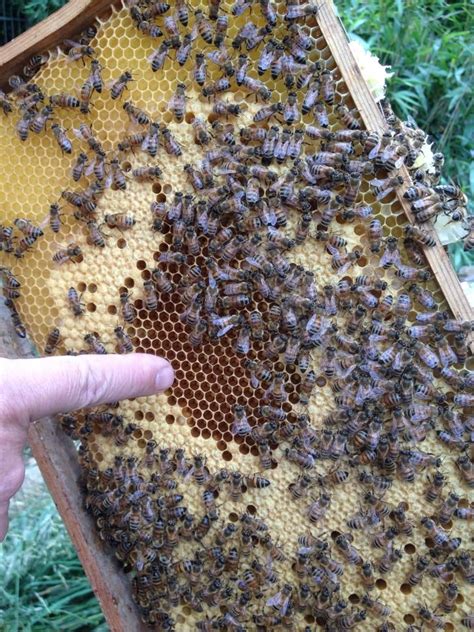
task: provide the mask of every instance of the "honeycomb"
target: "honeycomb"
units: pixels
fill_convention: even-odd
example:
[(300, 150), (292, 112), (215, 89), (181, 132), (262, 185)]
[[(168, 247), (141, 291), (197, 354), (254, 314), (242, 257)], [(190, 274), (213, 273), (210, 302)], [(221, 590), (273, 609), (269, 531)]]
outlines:
[[(181, 67), (171, 49), (162, 69), (154, 73), (148, 60), (163, 40), (142, 34), (131, 16), (132, 10), (166, 12), (149, 20), (163, 30), (174, 8), (135, 2), (100, 22), (90, 45), (102, 67), (103, 90), (93, 94), (89, 113), (66, 107), (54, 108), (54, 118), (72, 140), (72, 153), (64, 153), (49, 128), (20, 141), (16, 128), (22, 114), (17, 110), (0, 118), (2, 226), (12, 226), (15, 248), (23, 236), (14, 219), (26, 218), (45, 233), (18, 258), (4, 246), (0, 253), (5, 295), (11, 293), (6, 267), (22, 285), (13, 305), (40, 352), (50, 351), (51, 331), (59, 329), (58, 353), (91, 351), (83, 337), (91, 333), (109, 353), (126, 351), (113, 331), (120, 325), (136, 351), (165, 356), (175, 368), (175, 385), (164, 394), (117, 403), (113, 407), (64, 416), (61, 425), (78, 443), (86, 505), (96, 519), (99, 534), (127, 572), (142, 621), (156, 629), (246, 629), (343, 630), (458, 629), (472, 599), (472, 572), (451, 561), (473, 551), (467, 516), (472, 516), (473, 498), (456, 462), (468, 453), (472, 421), (472, 375), (460, 372), (465, 361), (460, 350), (452, 369), (462, 382), (465, 405), (454, 398), (457, 390), (437, 366), (400, 405), (416, 422), (397, 421), (400, 389), (385, 385), (383, 369), (372, 369), (370, 387), (382, 395), (369, 398), (363, 372), (351, 381), (346, 380), (361, 358), (387, 366), (395, 357), (394, 342), (383, 327), (397, 318), (389, 306), (378, 321), (366, 300), (375, 300), (378, 308), (390, 294), (396, 303), (411, 284), (379, 261), (391, 236), (399, 241), (402, 265), (415, 265), (402, 244), (407, 220), (393, 191), (379, 200), (371, 179), (388, 177), (382, 170), (362, 178), (356, 199), (344, 209), (372, 207), (370, 218), (339, 208), (324, 227), (328, 204), (311, 202), (312, 224), (309, 236), (278, 252), (283, 257), (280, 284), (298, 269), (315, 281), (321, 341), (309, 349), (306, 370), (280, 353), (267, 357), (274, 335), (268, 328), (278, 296), (278, 282), (248, 293), (248, 304), (217, 310), (218, 317), (260, 314), (264, 326), (262, 336), (241, 341), (241, 321), (223, 335), (224, 322), (209, 327), (200, 344), (191, 344), (189, 270), (198, 265), (205, 281), (216, 251), (214, 237), (201, 230), (195, 255), (182, 243), (170, 218), (153, 231), (152, 204), (174, 206), (177, 192), (199, 199), (212, 193), (195, 189), (183, 171), (186, 164), (199, 165), (207, 152), (223, 145), (215, 121), (235, 125), (235, 145), (239, 145), (238, 128), (270, 130), (272, 125), (283, 127), (283, 113), (256, 125), (253, 117), (265, 105), (288, 102), (288, 77), (263, 75), (264, 85), (272, 90), (268, 104), (230, 76), (230, 89), (215, 98), (240, 106), (239, 116), (216, 116), (214, 98), (206, 98), (194, 80), (195, 53), (216, 50), (197, 34), (192, 53)], [(95, 180), (91, 172), (74, 183), (70, 174), (80, 151), (94, 159), (85, 139), (72, 133), (86, 122), (110, 160), (117, 158), (126, 178), (124, 190), (114, 182), (99, 194), (94, 216), (100, 236), (90, 236), (85, 218), (61, 196), (63, 191), (82, 191)], [(305, 65), (319, 63), (315, 76), (326, 70), (334, 81), (335, 103), (323, 103), (331, 133), (348, 131), (338, 106), (345, 105), (362, 124), (314, 15), (294, 21), (298, 31), (309, 36), (313, 45)], [(72, 61), (66, 51), (53, 52), (33, 79), (44, 95), (77, 94), (91, 73), (90, 59)], [(169, 130), (182, 149), (182, 155), (169, 154), (162, 144), (155, 158), (141, 150), (117, 151), (118, 142), (145, 129), (130, 121), (123, 102), (130, 102)], [(385, 434), (402, 423), (399, 450), (412, 450), (411, 461), (380, 468), (374, 459), (382, 431), (361, 425), (365, 409), (383, 421)], [(265, 27), (265, 4), (221, 2), (218, 14), (230, 16), (226, 42), (232, 42), (249, 19), (259, 28)], [(226, 160), (211, 167), (216, 185), (240, 186), (230, 148)], [(286, 12), (310, 6), (277, 4), (272, 38), (281, 42), (287, 32)], [(441, 548), (419, 519), (428, 515), (440, 523), (439, 511), (449, 512), (442, 524), (448, 540)], [(331, 294), (322, 289), (346, 281), (350, 291), (360, 275), (367, 275), (368, 291), (338, 293), (333, 314)], [(283, 205), (288, 218), (279, 238), (296, 239), (301, 213), (296, 205)], [(278, 407), (282, 419), (263, 453), (261, 436), (270, 426), (261, 406)], [(447, 312), (447, 304), (435, 279), (417, 280), (437, 304), (432, 314)], [(249, 273), (249, 256), (229, 256), (238, 284), (257, 278)], [(365, 307), (355, 348), (342, 338), (359, 304)], [(447, 408), (463, 426), (459, 440), (440, 441), (436, 431), (455, 432), (440, 412)], [(180, 83), (187, 87), (184, 120), (178, 121), (169, 105)], [(384, 568), (384, 551), (391, 550), (387, 530), (399, 525), (394, 542), (401, 559)], [(414, 326), (426, 310), (412, 293), (405, 326)], [(133, 75), (120, 98), (112, 99), (108, 86), (128, 70)], [(158, 166), (162, 174), (152, 182), (139, 182), (131, 172), (148, 166)], [(372, 252), (371, 220), (381, 221), (384, 243), (379, 254)], [(262, 43), (247, 51), (250, 77), (257, 79)], [(180, 38), (193, 31), (198, 1), (189, 2), (189, 25), (176, 22)], [(118, 213), (134, 218), (133, 226), (107, 227), (106, 215)], [(433, 502), (425, 497), (436, 473), (444, 475), (445, 485)], [(265, 364), (272, 381), (257, 380), (245, 360)], [(208, 146), (195, 143), (196, 124), (201, 119), (212, 136)], [(235, 406), (242, 406), (251, 431), (235, 432)], [(306, 136), (301, 150), (306, 157), (323, 149), (322, 141)], [(311, 107), (290, 130), (319, 126)], [(81, 248), (78, 255), (60, 264), (52, 258), (73, 243)], [(374, 566), (372, 586), (363, 582), (361, 565), (355, 552)], [(57, 202), (61, 207), (59, 232), (51, 230), (48, 208)], [(288, 160), (269, 165), (279, 183), (288, 175)], [(418, 583), (411, 576), (421, 555), (431, 564)], [(157, 291), (155, 268), (167, 274), (172, 291)], [(224, 70), (209, 61), (206, 84), (221, 79)], [(343, 165), (362, 158), (363, 143), (356, 140)], [(351, 541), (356, 563), (340, 551), (341, 533)], [(316, 381), (305, 404), (301, 387), (312, 370)], [(135, 314), (124, 323), (121, 299), (125, 292)], [(285, 302), (280, 322), (290, 331), (291, 302)], [(187, 253), (186, 264), (163, 261), (173, 251)], [(301, 293), (289, 284), (289, 292), (308, 300), (312, 288), (308, 280)], [(76, 289), (80, 315), (71, 312), (69, 288)], [(450, 492), (457, 492), (456, 514), (446, 508)], [(147, 301), (144, 282), (156, 289), (156, 303)], [(442, 597), (452, 583), (457, 585), (451, 605)], [(266, 195), (274, 182), (259, 183), (257, 195)], [(431, 398), (422, 394), (431, 380), (438, 391)], [(344, 259), (336, 270), (330, 244)], [(155, 500), (164, 520), (151, 520)], [(360, 481), (361, 471), (386, 478)], [(300, 107), (306, 90), (294, 87)], [(192, 515), (192, 537), (186, 530), (186, 515)], [(436, 349), (437, 342), (429, 335), (421, 339)], [(328, 356), (334, 345), (338, 369)], [(235, 230), (235, 218), (220, 225)], [(235, 64), (240, 52), (228, 45)], [(229, 557), (232, 548), (239, 553), (234, 565)], [(408, 522), (395, 523), (400, 510)], [(238, 345), (249, 345), (248, 353), (239, 353)], [(331, 499), (325, 511), (321, 504), (327, 494)], [(244, 150), (259, 144), (243, 140)], [(408, 340), (405, 328), (396, 336)], [(293, 443), (295, 431), (304, 443)], [(348, 386), (353, 398), (345, 404)], [(281, 373), (283, 386), (273, 381)], [(203, 490), (212, 491), (204, 503)]]

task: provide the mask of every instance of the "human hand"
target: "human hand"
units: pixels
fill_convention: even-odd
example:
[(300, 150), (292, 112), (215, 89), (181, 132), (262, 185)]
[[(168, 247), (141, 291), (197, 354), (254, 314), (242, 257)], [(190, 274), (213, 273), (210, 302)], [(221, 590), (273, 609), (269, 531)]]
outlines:
[(27, 441), (28, 426), (30, 422), (52, 414), (90, 407), (127, 398), (151, 395), (169, 388), (173, 382), (174, 374), (170, 364), (162, 358), (147, 354), (130, 354), (126, 355), (87, 355), (15, 360), (0, 358), (0, 542), (4, 539), (8, 526), (8, 513), (9, 501), (21, 486), (24, 478), (23, 449)]

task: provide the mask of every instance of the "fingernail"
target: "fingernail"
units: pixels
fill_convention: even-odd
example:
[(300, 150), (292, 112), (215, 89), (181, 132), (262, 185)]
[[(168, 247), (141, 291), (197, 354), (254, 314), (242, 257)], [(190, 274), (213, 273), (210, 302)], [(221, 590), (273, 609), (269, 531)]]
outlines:
[(168, 365), (159, 370), (156, 377), (155, 384), (158, 390), (162, 391), (167, 389), (173, 384), (174, 380), (174, 372), (171, 366), (168, 363)]

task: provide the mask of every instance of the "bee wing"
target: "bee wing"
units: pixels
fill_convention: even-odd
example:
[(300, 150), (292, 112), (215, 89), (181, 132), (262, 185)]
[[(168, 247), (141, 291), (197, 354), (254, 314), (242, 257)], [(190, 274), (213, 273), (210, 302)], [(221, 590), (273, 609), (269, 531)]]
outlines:
[(375, 158), (378, 154), (380, 149), (381, 141), (381, 139), (374, 148), (369, 152), (368, 157), (371, 160)]
[(390, 192), (391, 194), (391, 189), (384, 189), (377, 194), (376, 199), (379, 201), (386, 197)]
[(64, 47), (71, 48), (81, 47), (81, 43), (74, 40), (69, 39), (65, 39), (62, 43)]
[(39, 228), (44, 229), (49, 223), (49, 221), (50, 217), (49, 212), (45, 217), (38, 225)]
[(210, 288), (214, 289), (217, 287), (217, 283), (214, 277), (210, 271), (209, 270), (208, 277), (208, 283)]
[(289, 606), (290, 600), (290, 596), (289, 596), (285, 598), (281, 606), (280, 611), (281, 616), (285, 616)]
[(230, 324), (218, 330), (216, 335), (218, 336), (216, 337), (221, 337), (223, 336), (231, 330), (234, 326), (234, 324)]
[(385, 250), (385, 251), (380, 259), (379, 264), (382, 267), (389, 264), (393, 263), (391, 253), (387, 250)]
[(384, 185), (386, 180), (385, 179), (381, 179), (375, 178), (369, 181), (370, 186), (371, 185), (374, 186), (379, 187)]
[(198, 25), (196, 21), (191, 31), (190, 36), (191, 41), (193, 41), (197, 39), (199, 33), (198, 29)]
[(111, 173), (109, 173), (106, 178), (105, 181), (105, 186), (106, 188), (110, 188), (113, 182), (113, 174)]
[(353, 262), (349, 260), (349, 261), (337, 270), (338, 275), (342, 275), (346, 273), (349, 269), (353, 263)]
[(272, 597), (267, 600), (266, 605), (268, 607), (273, 607), (279, 610), (281, 606), (281, 592), (278, 592)]
[(405, 160), (406, 156), (402, 156), (393, 164), (395, 164), (395, 168), (398, 169), (402, 166)]
[(110, 90), (117, 82), (117, 79), (111, 79), (105, 84), (106, 88)]
[(258, 388), (260, 384), (260, 380), (254, 375), (256, 374), (251, 374), (250, 378), (251, 386), (255, 389), (257, 389)]
[(93, 159), (88, 165), (85, 170), (85, 175), (90, 176), (93, 172), (96, 163), (96, 159)]
[(85, 139), (82, 133), (81, 133), (80, 129), (76, 128), (73, 128), (72, 130), (74, 135), (79, 139), (81, 140), (85, 140)]
[(195, 469), (193, 465), (188, 469), (188, 470), (184, 476), (184, 480), (189, 480), (194, 472)]

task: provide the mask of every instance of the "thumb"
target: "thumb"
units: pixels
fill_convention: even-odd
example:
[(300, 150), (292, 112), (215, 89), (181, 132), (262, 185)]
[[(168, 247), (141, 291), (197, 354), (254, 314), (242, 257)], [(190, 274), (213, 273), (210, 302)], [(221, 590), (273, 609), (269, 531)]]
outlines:
[(27, 420), (31, 421), (60, 412), (65, 412), (129, 398), (151, 395), (170, 387), (174, 379), (174, 373), (170, 364), (163, 358), (151, 355), (138, 353), (125, 355), (95, 355), (67, 356), (14, 360), (4, 359), (0, 360), (0, 400), (14, 418), (19, 421)]

